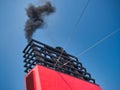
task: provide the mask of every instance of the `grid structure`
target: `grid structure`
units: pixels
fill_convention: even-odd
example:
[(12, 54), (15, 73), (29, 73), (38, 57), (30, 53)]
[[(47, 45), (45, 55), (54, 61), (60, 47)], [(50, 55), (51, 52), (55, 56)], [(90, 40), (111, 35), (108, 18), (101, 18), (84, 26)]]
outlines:
[(90, 73), (88, 73), (85, 67), (83, 67), (82, 63), (79, 62), (77, 58), (78, 57), (73, 56), (69, 54), (64, 50), (60, 47), (53, 48), (53, 47), (47, 45), (32, 39), (29, 43), (25, 48), (23, 51), (24, 54), (23, 58), (24, 56), (24, 62), (25, 72), (27, 73), (37, 64), (47, 67), (60, 72), (76, 77), (86, 81), (90, 82), (94, 84), (96, 84), (94, 79), (91, 77)]

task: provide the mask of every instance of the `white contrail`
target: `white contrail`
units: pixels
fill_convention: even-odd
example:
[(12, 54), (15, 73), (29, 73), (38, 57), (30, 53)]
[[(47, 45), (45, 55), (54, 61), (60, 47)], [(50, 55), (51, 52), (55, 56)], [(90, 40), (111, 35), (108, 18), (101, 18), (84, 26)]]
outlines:
[(94, 44), (83, 51), (76, 56), (78, 56), (82, 55), (90, 50), (98, 45), (102, 42), (110, 37), (120, 31), (120, 28), (112, 32), (98, 41)]

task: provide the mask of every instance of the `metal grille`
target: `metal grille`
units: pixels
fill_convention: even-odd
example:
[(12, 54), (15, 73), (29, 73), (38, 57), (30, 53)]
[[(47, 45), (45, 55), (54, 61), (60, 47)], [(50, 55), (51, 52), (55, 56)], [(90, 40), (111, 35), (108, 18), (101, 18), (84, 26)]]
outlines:
[[(31, 40), (31, 42), (29, 42), (29, 43), (25, 48), (23, 52), (24, 54), (24, 62), (25, 72), (27, 73), (37, 64), (53, 69), (57, 71), (62, 72), (67, 74), (81, 79), (92, 83), (96, 84), (94, 79), (91, 77), (90, 73), (87, 72), (86, 68), (83, 67), (82, 63), (79, 62), (77, 58), (77, 57), (71, 55), (67, 53), (66, 52), (66, 51), (58, 49), (59, 48), (54, 48), (45, 44), (42, 43), (35, 40)], [(59, 56), (60, 56), (62, 57), (58, 59)], [(61, 53), (62, 51), (62, 55)]]

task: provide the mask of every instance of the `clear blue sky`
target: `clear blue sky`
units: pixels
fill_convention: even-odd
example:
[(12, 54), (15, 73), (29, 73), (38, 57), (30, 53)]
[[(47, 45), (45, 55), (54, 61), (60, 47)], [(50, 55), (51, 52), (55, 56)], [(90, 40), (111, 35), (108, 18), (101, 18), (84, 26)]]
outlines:
[[(87, 0), (52, 0), (53, 5), (56, 7), (56, 13), (45, 18), (47, 23), (43, 29), (38, 29), (38, 31), (34, 34), (33, 38), (40, 41), (50, 45), (54, 47), (57, 46), (62, 46), (67, 52), (76, 56), (80, 53), (85, 50), (92, 45), (93, 45), (107, 35), (108, 35), (112, 32), (120, 28), (120, 0), (91, 0), (82, 17), (77, 25), (75, 25), (78, 20), (79, 17), (87, 2)], [(24, 28), (25, 22), (27, 18), (25, 11), (25, 7), (26, 9), (30, 2), (36, 5), (40, 5), (38, 0), (1, 0), (0, 3), (0, 55), (1, 59), (0, 66), (1, 71), (0, 74), (0, 90), (25, 90), (24, 85), (24, 77), (25, 75), (23, 65), (23, 57), (22, 51), (26, 45), (27, 44), (26, 40), (24, 36)], [(116, 33), (99, 44), (78, 57), (79, 59), (96, 80), (97, 83), (101, 86), (103, 90), (120, 90), (120, 36), (120, 32)]]

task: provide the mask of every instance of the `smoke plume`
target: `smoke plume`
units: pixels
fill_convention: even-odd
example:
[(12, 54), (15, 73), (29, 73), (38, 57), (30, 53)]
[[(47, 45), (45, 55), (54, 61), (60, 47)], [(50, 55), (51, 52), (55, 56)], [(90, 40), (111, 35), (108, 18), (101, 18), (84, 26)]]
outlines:
[(55, 12), (55, 7), (52, 6), (50, 2), (46, 2), (45, 5), (41, 6), (37, 6), (37, 7), (33, 5), (31, 5), (26, 9), (26, 13), (28, 17), (28, 21), (27, 19), (26, 23), (24, 31), (25, 29), (25, 36), (28, 42), (32, 39), (32, 37), (33, 33), (37, 30), (35, 29), (41, 28), (44, 24), (44, 16), (47, 16), (54, 12)]

